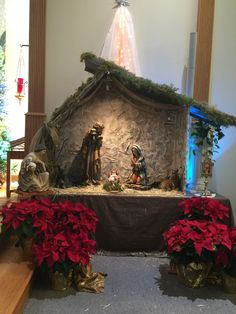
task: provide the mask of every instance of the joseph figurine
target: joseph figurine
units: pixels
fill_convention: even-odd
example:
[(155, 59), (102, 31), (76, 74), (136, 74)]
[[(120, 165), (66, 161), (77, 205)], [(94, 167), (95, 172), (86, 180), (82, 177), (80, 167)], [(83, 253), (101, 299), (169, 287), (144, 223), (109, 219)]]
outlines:
[(102, 145), (102, 132), (104, 128), (103, 124), (97, 122), (93, 126), (87, 133), (84, 139), (83, 138), (82, 148), (82, 152), (83, 160), (82, 164), (84, 175), (84, 183), (89, 184), (95, 184), (95, 185), (100, 183), (101, 171), (101, 164), (100, 149)]

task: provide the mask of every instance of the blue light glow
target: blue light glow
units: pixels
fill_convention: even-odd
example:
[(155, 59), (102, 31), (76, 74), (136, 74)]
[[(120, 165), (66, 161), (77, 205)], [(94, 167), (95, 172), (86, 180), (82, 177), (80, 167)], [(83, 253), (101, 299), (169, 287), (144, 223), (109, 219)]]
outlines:
[(195, 158), (196, 158), (193, 152), (195, 149), (196, 151), (196, 146), (194, 142), (194, 138), (192, 138), (189, 134), (188, 143), (188, 149), (187, 160), (187, 164), (186, 179), (187, 187), (191, 187), (194, 183), (195, 179)]

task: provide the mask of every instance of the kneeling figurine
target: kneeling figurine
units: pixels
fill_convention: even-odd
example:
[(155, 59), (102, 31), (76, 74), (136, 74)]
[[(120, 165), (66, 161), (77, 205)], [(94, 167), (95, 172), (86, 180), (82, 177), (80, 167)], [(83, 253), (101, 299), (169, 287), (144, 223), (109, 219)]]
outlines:
[(49, 189), (49, 173), (47, 172), (45, 164), (43, 160), (46, 153), (46, 149), (44, 145), (38, 145), (34, 152), (30, 152), (24, 159), (21, 164), (19, 175), (18, 184), (19, 184), (18, 189), (24, 192), (40, 192), (45, 191)]
[(131, 164), (132, 168), (132, 172), (128, 178), (127, 184), (141, 185), (147, 185), (148, 181), (147, 176), (145, 159), (144, 158), (143, 153), (140, 146), (136, 144), (134, 144), (131, 148), (132, 153)]

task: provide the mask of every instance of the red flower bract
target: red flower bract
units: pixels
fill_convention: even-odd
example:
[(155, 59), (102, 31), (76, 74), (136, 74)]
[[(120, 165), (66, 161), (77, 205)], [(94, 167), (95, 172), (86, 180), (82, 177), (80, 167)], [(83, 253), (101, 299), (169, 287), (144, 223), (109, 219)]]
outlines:
[(192, 217), (198, 219), (208, 219), (216, 222), (217, 221), (223, 221), (221, 222), (227, 221), (225, 220), (229, 218), (229, 208), (225, 206), (218, 200), (205, 197), (194, 197), (187, 199), (179, 203), (180, 208), (184, 209), (183, 210), (184, 215), (185, 215), (190, 218)]
[(88, 264), (90, 260), (90, 254), (96, 253), (96, 242), (91, 239), (96, 229), (97, 218), (95, 212), (80, 203), (66, 200), (54, 202), (48, 198), (41, 198), (32, 200), (22, 200), (19, 202), (12, 202), (2, 208), (1, 213), (3, 217), (2, 222), (7, 230), (12, 234), (16, 234), (24, 239), (31, 233), (33, 237), (33, 246), (32, 251), (37, 265), (40, 266), (43, 264), (53, 270), (55, 265), (68, 263), (66, 264), (71, 265), (80, 264), (84, 265)]
[(213, 222), (205, 221), (178, 220), (168, 231), (163, 234), (166, 242), (169, 254), (176, 252), (184, 252), (191, 249), (196, 255), (200, 256), (207, 251), (213, 252), (217, 250), (217, 246), (220, 246), (230, 250), (232, 246), (230, 238), (229, 229), (226, 225), (218, 224)]
[(229, 217), (229, 209), (218, 200), (205, 197), (192, 197), (179, 203), (179, 205), (183, 210), (183, 219), (178, 220), (170, 226), (169, 230), (163, 234), (166, 245), (167, 253), (174, 258), (182, 262), (187, 262), (193, 260), (202, 260), (226, 267), (230, 261), (230, 257), (236, 249), (236, 228), (231, 229), (224, 223)]
[(230, 237), (233, 245), (236, 246), (236, 228), (232, 228), (230, 231)]

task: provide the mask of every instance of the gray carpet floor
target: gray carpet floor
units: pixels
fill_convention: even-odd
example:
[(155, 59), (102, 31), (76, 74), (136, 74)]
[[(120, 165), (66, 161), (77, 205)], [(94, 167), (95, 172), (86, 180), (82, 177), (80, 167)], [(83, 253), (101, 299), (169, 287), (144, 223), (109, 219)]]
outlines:
[(30, 298), (25, 309), (24, 314), (83, 314), (147, 314), (151, 313), (160, 314), (195, 314), (199, 313), (216, 314), (236, 314), (236, 295), (223, 293), (218, 287), (206, 287), (198, 289), (194, 289), (188, 288), (179, 283), (176, 276), (168, 273), (168, 260), (165, 258), (160, 258), (149, 256), (145, 257), (129, 256), (102, 256), (96, 255), (93, 259), (93, 270), (107, 273), (105, 285), (105, 292), (100, 294), (96, 294), (80, 292), (72, 289), (66, 292), (60, 292), (52, 291), (49, 287), (44, 284), (35, 281)]

